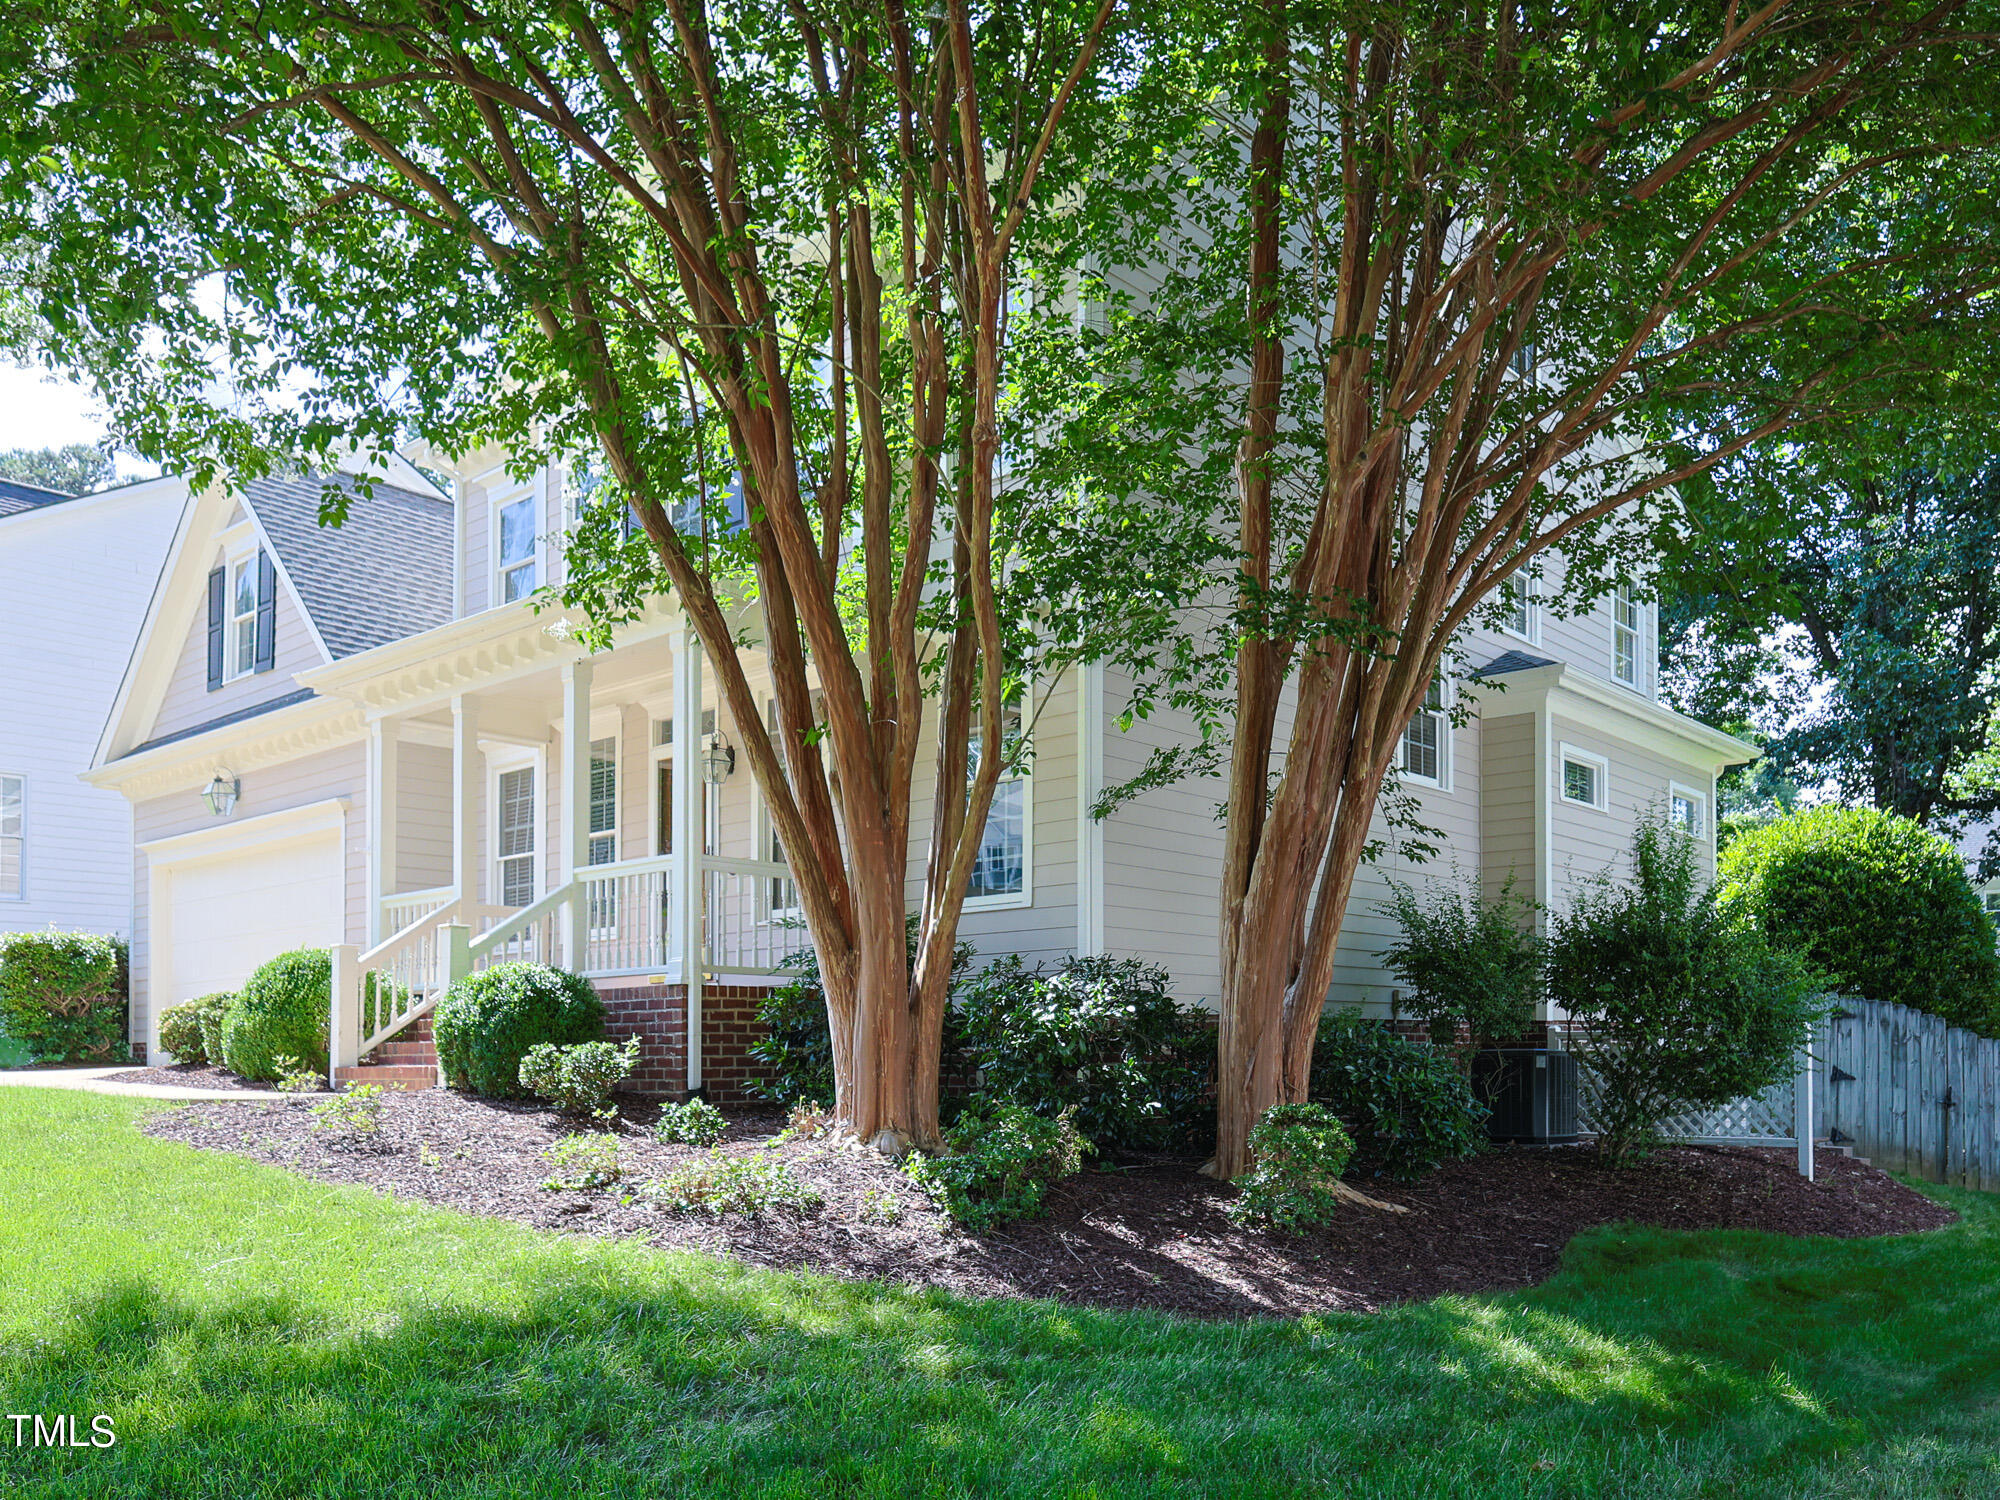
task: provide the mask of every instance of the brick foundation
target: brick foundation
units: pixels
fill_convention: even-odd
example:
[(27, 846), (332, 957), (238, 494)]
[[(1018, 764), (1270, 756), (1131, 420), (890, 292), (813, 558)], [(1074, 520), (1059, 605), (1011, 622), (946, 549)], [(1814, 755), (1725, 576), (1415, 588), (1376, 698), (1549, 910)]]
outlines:
[[(687, 993), (685, 984), (650, 984), (616, 979), (599, 982), (596, 987), (607, 1009), (606, 1036), (617, 1042), (637, 1032), (641, 1038), (641, 1061), (627, 1085), (630, 1092), (679, 1100), (686, 1096), (687, 1056)], [(724, 1105), (751, 1102), (744, 1084), (760, 1071), (748, 1049), (763, 1032), (755, 1017), (758, 1006), (770, 990), (767, 984), (705, 984), (702, 989), (703, 1037), (702, 1071), (704, 1092), (711, 1102)]]

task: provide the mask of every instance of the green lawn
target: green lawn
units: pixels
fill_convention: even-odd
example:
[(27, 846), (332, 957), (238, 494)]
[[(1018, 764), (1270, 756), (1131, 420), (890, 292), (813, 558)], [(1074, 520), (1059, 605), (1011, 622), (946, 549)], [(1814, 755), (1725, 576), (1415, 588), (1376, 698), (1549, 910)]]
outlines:
[(11, 1496), (658, 1495), (1271, 1495), (1988, 1495), (2000, 1493), (2000, 1209), (1983, 1195), (1945, 1192), (1968, 1222), (1908, 1241), (1805, 1242), (1747, 1233), (1598, 1232), (1572, 1246), (1561, 1278), (1529, 1294), (1440, 1301), (1383, 1315), (1237, 1327), (907, 1293), (557, 1237), (426, 1209), (141, 1137), (132, 1124), (143, 1105), (85, 1095), (0, 1091), (0, 1400), (8, 1413), (111, 1413), (119, 1440), (110, 1450), (17, 1449), (0, 1423), (0, 1494)]

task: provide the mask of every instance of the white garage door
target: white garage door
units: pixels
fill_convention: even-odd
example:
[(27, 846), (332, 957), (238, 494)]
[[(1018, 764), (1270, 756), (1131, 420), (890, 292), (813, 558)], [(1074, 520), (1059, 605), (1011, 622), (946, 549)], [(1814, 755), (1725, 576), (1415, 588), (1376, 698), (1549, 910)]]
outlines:
[(237, 989), (255, 968), (279, 953), (303, 946), (327, 946), (343, 941), (344, 880), (341, 838), (337, 833), (319, 837), (287, 839), (274, 847), (240, 849), (223, 856), (179, 861), (166, 870), (165, 895), (170, 904), (166, 925), (171, 1003), (216, 991)]

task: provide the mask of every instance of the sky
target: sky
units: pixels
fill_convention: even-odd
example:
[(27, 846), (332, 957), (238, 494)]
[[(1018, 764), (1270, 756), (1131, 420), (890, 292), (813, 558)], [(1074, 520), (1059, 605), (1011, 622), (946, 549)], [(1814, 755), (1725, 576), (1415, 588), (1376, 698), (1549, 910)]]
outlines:
[[(61, 447), (76, 443), (95, 443), (104, 436), (108, 426), (103, 411), (84, 388), (60, 380), (39, 369), (22, 368), (0, 361), (0, 451)], [(146, 477), (158, 473), (157, 467), (121, 455), (117, 469), (122, 478)]]

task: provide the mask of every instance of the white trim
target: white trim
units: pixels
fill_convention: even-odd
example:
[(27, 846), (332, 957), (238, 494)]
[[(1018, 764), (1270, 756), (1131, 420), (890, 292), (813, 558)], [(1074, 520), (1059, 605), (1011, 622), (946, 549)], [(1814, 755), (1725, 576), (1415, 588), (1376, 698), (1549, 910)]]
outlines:
[[(996, 802), (1001, 787), (1018, 783), (1022, 788), (1022, 870), (1020, 891), (964, 897), (962, 911), (979, 912), (1028, 908), (1034, 905), (1035, 828), (1036, 806), (1031, 758), (1028, 766), (1000, 779), (995, 788)], [(1030, 731), (1034, 684), (1030, 679), (1021, 685), (1021, 702), (1016, 706), (1024, 736)]]
[[(547, 570), (544, 557), (541, 532), (546, 510), (542, 470), (525, 489), (511, 487), (499, 491), (488, 501), (489, 547), (489, 599), (494, 607), (520, 607), (547, 582)], [(510, 565), (503, 562), (501, 535), (501, 512), (526, 502), (531, 512), (531, 556)], [(529, 567), (534, 570), (534, 583), (528, 594), (513, 600), (503, 598), (504, 575)]]
[(527, 855), (509, 858), (528, 858), (532, 877), (532, 893), (526, 907), (543, 897), (548, 888), (544, 867), (547, 851), (543, 837), (547, 814), (544, 748), (509, 745), (488, 750), (483, 736), (481, 746), (485, 770), (486, 852), (484, 863), (492, 906), (507, 908), (504, 879), (501, 871), (499, 778), (505, 773), (529, 769), (535, 798), (530, 827), (535, 842)]
[(135, 847), (146, 855), (150, 864), (177, 863), (228, 856), (276, 841), (302, 839), (334, 832), (344, 834), (349, 801), (345, 798), (331, 798), (141, 843)]
[(1089, 663), (1078, 669), (1077, 730), (1077, 923), (1075, 951), (1084, 955), (1102, 953), (1105, 945), (1105, 829), (1103, 821), (1092, 817), (1089, 809), (1104, 788), (1104, 666), (1100, 663)]
[(1712, 840), (1714, 823), (1711, 796), (1676, 780), (1670, 780), (1668, 790), (1668, 815), (1671, 822), (1673, 817), (1673, 803), (1676, 798), (1686, 798), (1698, 809), (1699, 828), (1692, 835), (1698, 843)]
[(28, 777), (25, 772), (0, 771), (0, 782), (11, 780), (18, 781), (20, 785), (20, 832), (18, 836), (21, 844), (20, 863), (20, 889), (18, 893), (10, 895), (0, 890), (0, 902), (25, 902), (29, 899), (28, 882), (28, 840), (29, 825), (28, 796)]
[[(1536, 579), (1522, 568), (1501, 581), (1501, 602), (1507, 609), (1496, 632), (1502, 636), (1537, 646), (1541, 644), (1541, 599)], [(1512, 609), (1508, 602), (1508, 588), (1517, 583), (1528, 591), (1525, 615), (1527, 628), (1524, 632), (1514, 629), (1512, 623)]]
[[(1403, 783), (1446, 792), (1452, 791), (1454, 736), (1453, 709), (1456, 697), (1452, 679), (1441, 670), (1438, 676), (1441, 706), (1434, 709), (1422, 705), (1411, 717), (1397, 743), (1396, 764), (1398, 778)], [(1427, 715), (1439, 719), (1438, 740), (1438, 774), (1434, 778), (1404, 769), (1404, 761), (1409, 731), (1419, 718)]]
[[(1609, 760), (1604, 756), (1563, 741), (1559, 746), (1555, 782), (1556, 794), (1563, 804), (1574, 807), (1582, 807), (1604, 813), (1609, 813)], [(1572, 797), (1568, 792), (1566, 770), (1570, 762), (1591, 767), (1595, 772), (1596, 800), (1586, 801)]]
[(1577, 724), (1672, 759), (1715, 770), (1751, 762), (1762, 754), (1757, 747), (1696, 721), (1632, 690), (1560, 662), (1506, 674), (1493, 683), (1494, 697), (1486, 698), (1477, 679), (1464, 684), (1502, 714), (1531, 711), (1547, 702)]

